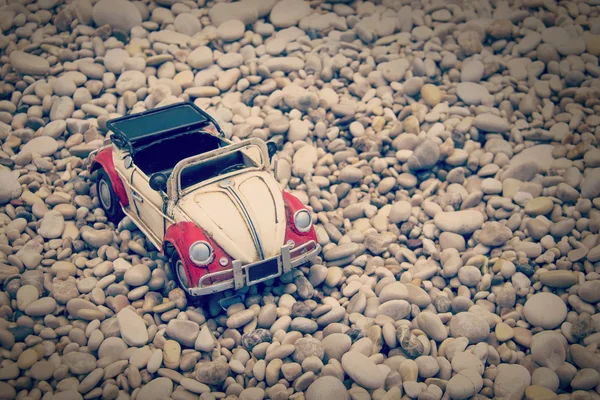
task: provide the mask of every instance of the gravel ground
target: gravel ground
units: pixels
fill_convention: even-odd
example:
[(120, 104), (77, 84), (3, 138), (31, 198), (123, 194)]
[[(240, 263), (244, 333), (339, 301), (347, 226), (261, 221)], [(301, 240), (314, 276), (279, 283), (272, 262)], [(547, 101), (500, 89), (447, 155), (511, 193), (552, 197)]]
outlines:
[[(233, 3), (198, 0), (66, 0), (0, 0), (0, 333), (0, 399), (44, 400), (89, 399), (370, 399), (600, 399), (600, 237), (600, 66), (600, 1), (517, 0), (513, 1), (372, 1), (245, 0)], [(83, 160), (107, 138), (106, 121), (114, 117), (190, 99), (213, 115), (233, 140), (254, 137), (275, 140), (281, 147), (276, 159), (278, 181), (312, 208), (322, 252), (314, 262), (274, 281), (248, 289), (246, 299), (223, 312), (213, 299), (202, 303), (188, 299), (175, 284), (167, 262), (127, 217), (116, 226), (106, 220)]]

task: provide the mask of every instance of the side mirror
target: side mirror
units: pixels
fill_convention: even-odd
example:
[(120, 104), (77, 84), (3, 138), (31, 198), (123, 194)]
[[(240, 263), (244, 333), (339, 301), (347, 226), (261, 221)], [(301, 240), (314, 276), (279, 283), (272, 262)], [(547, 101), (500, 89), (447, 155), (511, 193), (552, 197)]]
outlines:
[(130, 168), (133, 166), (133, 161), (131, 155), (128, 155), (124, 157), (124, 164), (125, 168), (129, 169)]
[(277, 150), (277, 144), (274, 142), (270, 141), (269, 140), (266, 144), (268, 152), (269, 159), (273, 159), (271, 158), (276, 154)]
[(167, 186), (167, 177), (165, 174), (161, 173), (155, 173), (150, 177), (149, 182), (150, 187), (155, 191), (162, 192), (166, 192)]

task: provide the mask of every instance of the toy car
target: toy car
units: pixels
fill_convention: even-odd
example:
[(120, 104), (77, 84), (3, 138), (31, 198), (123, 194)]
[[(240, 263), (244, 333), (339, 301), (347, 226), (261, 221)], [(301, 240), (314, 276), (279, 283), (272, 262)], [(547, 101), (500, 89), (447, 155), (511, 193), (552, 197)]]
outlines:
[(189, 295), (199, 296), (252, 285), (277, 277), (314, 258), (320, 251), (309, 210), (294, 196), (282, 190), (271, 172), (271, 157), (275, 150), (260, 139), (253, 138), (234, 143), (228, 140), (212, 117), (192, 103), (180, 103), (107, 121), (107, 126), (112, 132), (111, 143), (91, 154), (88, 160), (90, 174), (96, 173), (97, 189), (100, 204), (109, 219), (116, 222), (126, 213), (153, 244), (168, 257), (179, 284)]

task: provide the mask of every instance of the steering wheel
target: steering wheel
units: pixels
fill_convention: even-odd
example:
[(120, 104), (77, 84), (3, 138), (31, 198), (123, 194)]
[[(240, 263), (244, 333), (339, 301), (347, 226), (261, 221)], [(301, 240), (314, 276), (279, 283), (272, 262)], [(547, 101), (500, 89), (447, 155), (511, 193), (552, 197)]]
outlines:
[(219, 175), (223, 175), (234, 171), (243, 169), (247, 166), (246, 165), (242, 163), (238, 163), (229, 166), (220, 171)]

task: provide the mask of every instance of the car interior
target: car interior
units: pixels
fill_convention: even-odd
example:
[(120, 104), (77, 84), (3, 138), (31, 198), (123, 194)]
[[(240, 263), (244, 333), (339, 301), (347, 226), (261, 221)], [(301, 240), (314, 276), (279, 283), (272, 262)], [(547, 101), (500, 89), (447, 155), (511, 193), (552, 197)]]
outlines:
[(177, 163), (185, 158), (215, 150), (219, 148), (227, 145), (227, 143), (218, 137), (208, 133), (195, 131), (196, 132), (188, 132), (161, 139), (141, 147), (134, 149), (133, 160), (137, 167), (141, 169), (148, 177), (156, 173), (163, 173), (168, 177)]
[(232, 151), (234, 152), (223, 154), (199, 163), (190, 165), (182, 170), (180, 176), (180, 185), (182, 190), (204, 181), (233, 171), (256, 166), (256, 163), (249, 157), (241, 151)]

